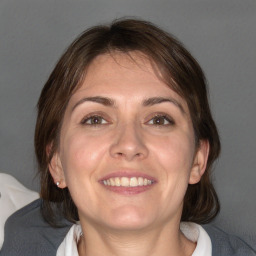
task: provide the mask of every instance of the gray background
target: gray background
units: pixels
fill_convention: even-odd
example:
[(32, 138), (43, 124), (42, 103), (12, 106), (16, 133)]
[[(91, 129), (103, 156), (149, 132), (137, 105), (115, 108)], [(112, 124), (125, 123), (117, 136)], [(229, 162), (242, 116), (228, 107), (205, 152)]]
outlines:
[(222, 206), (221, 213), (214, 223), (231, 233), (241, 236), (249, 243), (255, 247), (256, 219), (256, 188), (255, 184), (256, 178), (256, 122), (255, 118), (256, 102), (255, 98), (256, 94), (255, 78), (256, 68), (256, 0), (222, 0), (218, 1), (208, 0), (157, 0), (97, 0), (91, 1), (43, 0), (0, 0), (0, 171), (10, 173), (30, 189), (38, 189), (38, 180), (35, 176), (36, 166), (33, 150), (33, 140), (36, 111), (36, 103), (41, 89), (57, 60), (63, 51), (79, 33), (89, 26), (110, 21), (114, 18), (125, 16), (134, 16), (150, 20), (177, 36), (187, 47), (198, 60), (205, 72), (209, 83), (212, 110), (218, 126), (222, 142), (222, 155), (215, 168), (215, 182)]

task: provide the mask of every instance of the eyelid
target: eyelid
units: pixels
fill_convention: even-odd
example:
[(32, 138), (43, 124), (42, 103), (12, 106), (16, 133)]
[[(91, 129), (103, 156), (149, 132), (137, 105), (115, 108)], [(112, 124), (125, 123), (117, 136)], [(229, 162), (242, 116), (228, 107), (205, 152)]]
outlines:
[[(86, 125), (104, 125), (108, 123), (103, 117), (94, 115), (95, 116), (92, 116), (85, 118), (81, 121), (81, 124)], [(102, 118), (100, 119), (106, 121), (102, 123), (98, 123), (92, 124), (86, 123), (91, 119), (93, 118)]]
[[(94, 113), (90, 113), (84, 116), (80, 122), (80, 124), (85, 125), (105, 125), (111, 123), (110, 118), (106, 116), (107, 115), (101, 112), (92, 112)], [(94, 117), (98, 117), (101, 118), (106, 121), (106, 122), (99, 124), (86, 124), (86, 122), (90, 119)]]
[[(155, 113), (151, 115), (150, 116), (150, 117), (146, 119), (149, 120), (145, 122), (146, 124), (160, 126), (164, 126), (175, 125), (175, 122), (173, 118), (169, 115), (165, 113)], [(155, 118), (163, 118), (168, 121), (168, 124), (150, 124), (148, 123), (154, 119)]]

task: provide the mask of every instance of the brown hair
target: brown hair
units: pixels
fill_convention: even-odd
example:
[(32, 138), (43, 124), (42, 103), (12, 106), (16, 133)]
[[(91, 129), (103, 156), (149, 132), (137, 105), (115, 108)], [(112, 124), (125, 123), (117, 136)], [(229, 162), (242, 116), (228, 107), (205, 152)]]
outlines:
[(148, 22), (134, 19), (115, 20), (110, 26), (98, 26), (90, 28), (80, 35), (68, 48), (58, 62), (45, 85), (41, 93), (38, 104), (38, 114), (35, 133), (35, 148), (41, 181), (41, 196), (44, 200), (43, 211), (45, 218), (52, 224), (56, 223), (56, 210), (52, 209), (57, 206), (65, 218), (73, 222), (78, 220), (78, 213), (67, 188), (62, 190), (57, 188), (53, 181), (48, 168), (51, 158), (58, 148), (59, 135), (65, 110), (71, 96), (79, 87), (92, 60), (99, 55), (116, 51), (128, 54), (132, 51), (139, 51), (149, 57), (160, 72), (162, 80), (186, 100), (189, 108), (194, 130), (197, 145), (202, 140), (209, 140), (210, 150), (206, 170), (199, 183), (193, 185), (189, 185), (185, 197), (181, 221), (192, 221), (200, 224), (209, 222), (216, 216), (220, 209), (218, 198), (210, 178), (212, 164), (218, 156), (220, 151), (220, 143), (218, 133), (210, 111), (207, 95), (207, 89), (204, 75), (198, 63), (182, 45), (182, 44), (171, 35)]

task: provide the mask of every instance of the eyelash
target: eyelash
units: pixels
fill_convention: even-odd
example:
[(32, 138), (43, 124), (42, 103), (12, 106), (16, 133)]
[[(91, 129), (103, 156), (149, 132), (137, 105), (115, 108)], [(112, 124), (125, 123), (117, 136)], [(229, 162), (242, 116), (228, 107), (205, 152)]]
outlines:
[[(82, 119), (81, 124), (84, 125), (93, 125), (91, 126), (105, 125), (109, 123), (109, 122), (100, 115), (96, 115), (94, 114), (92, 115), (86, 116), (86, 117)], [(95, 119), (98, 118), (101, 122), (104, 121), (104, 123), (86, 123), (89, 121), (93, 122), (92, 121), (94, 117)]]
[[(152, 117), (149, 121), (145, 122), (148, 123), (150, 125), (163, 126), (167, 126), (174, 125), (175, 123), (173, 119), (169, 116), (165, 114), (156, 114), (156, 115)], [(161, 118), (163, 122), (164, 120), (164, 123), (152, 123), (150, 124), (151, 121), (158, 119), (160, 119)]]
[[(162, 126), (166, 126), (175, 125), (175, 123), (173, 119), (169, 116), (165, 114), (156, 114), (148, 121), (144, 124), (159, 126), (158, 127)], [(105, 125), (109, 123), (102, 115), (96, 114), (91, 114), (93, 115), (86, 116), (86, 117), (82, 119), (81, 124), (83, 125), (96, 126), (101, 125)], [(94, 121), (98, 120), (99, 123), (91, 123), (94, 120), (92, 119), (96, 119)], [(158, 123), (154, 123), (155, 120), (156, 122), (158, 118)], [(90, 123), (88, 123), (86, 122), (90, 121)], [(159, 122), (160, 119), (160, 124)], [(103, 120), (103, 124), (102, 122)]]

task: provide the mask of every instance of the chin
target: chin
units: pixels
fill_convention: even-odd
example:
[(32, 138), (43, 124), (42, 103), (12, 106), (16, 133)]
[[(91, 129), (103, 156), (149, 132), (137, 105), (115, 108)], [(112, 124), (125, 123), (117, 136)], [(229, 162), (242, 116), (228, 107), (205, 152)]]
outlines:
[(150, 225), (150, 219), (148, 214), (143, 210), (141, 208), (128, 206), (123, 206), (122, 208), (113, 210), (112, 211), (109, 217), (109, 226), (111, 226), (115, 229), (130, 230), (135, 230), (142, 229)]

